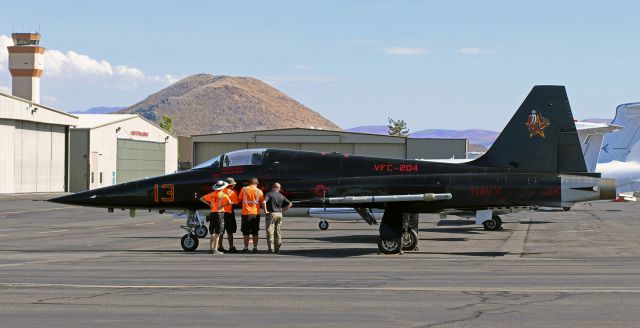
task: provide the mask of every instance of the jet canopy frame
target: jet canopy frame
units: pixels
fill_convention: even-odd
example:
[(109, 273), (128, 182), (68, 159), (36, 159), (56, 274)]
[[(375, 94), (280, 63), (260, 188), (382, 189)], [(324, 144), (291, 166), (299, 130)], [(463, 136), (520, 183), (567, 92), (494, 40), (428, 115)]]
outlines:
[(193, 169), (216, 168), (227, 167), (255, 165), (253, 166), (262, 165), (267, 153), (267, 148), (259, 148), (257, 149), (246, 149), (238, 150), (217, 156), (192, 168)]

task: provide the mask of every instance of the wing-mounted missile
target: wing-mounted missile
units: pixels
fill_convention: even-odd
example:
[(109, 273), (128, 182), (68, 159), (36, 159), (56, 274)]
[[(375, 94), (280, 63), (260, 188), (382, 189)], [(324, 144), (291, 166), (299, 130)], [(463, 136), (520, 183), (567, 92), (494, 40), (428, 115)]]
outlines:
[(448, 200), (452, 199), (452, 194), (448, 193), (426, 193), (424, 194), (402, 195), (365, 196), (355, 196), (333, 197), (327, 199), (329, 204), (350, 204), (373, 203), (407, 202), (426, 202)]

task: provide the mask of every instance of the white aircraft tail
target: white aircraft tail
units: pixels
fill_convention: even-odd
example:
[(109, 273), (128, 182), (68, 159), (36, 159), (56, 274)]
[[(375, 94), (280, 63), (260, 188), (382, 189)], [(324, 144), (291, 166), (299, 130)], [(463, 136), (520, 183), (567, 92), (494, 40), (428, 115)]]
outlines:
[(609, 134), (604, 137), (602, 149), (598, 163), (604, 163), (615, 161), (636, 161), (640, 160), (640, 149), (633, 149), (640, 147), (640, 145), (637, 145), (640, 138), (640, 103), (629, 103), (620, 105), (616, 109), (616, 115), (612, 123), (625, 128), (620, 132)]

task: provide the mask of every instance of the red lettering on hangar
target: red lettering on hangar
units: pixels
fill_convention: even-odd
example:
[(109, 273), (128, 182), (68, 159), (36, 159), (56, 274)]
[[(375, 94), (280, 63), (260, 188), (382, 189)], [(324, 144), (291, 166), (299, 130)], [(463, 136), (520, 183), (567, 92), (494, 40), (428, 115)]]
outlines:
[(133, 136), (149, 137), (149, 132), (143, 131), (132, 131), (129, 133)]
[(416, 164), (398, 164), (400, 165), (390, 164), (381, 163), (379, 164), (375, 164), (374, 163), (373, 168), (375, 172), (401, 172), (406, 173), (419, 172), (419, 166)]

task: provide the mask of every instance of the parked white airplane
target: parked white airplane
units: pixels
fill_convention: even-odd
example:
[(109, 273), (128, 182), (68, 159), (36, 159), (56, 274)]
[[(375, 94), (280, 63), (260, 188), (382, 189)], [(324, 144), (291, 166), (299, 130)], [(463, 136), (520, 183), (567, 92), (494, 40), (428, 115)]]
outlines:
[(596, 170), (596, 172), (601, 173), (603, 178), (615, 178), (617, 181), (617, 189), (618, 193), (623, 193), (623, 197), (627, 199), (632, 199), (633, 194), (640, 191), (640, 142), (640, 103), (630, 103), (619, 105), (616, 109), (616, 115), (612, 123), (624, 128), (623, 131), (607, 134), (604, 138)]

